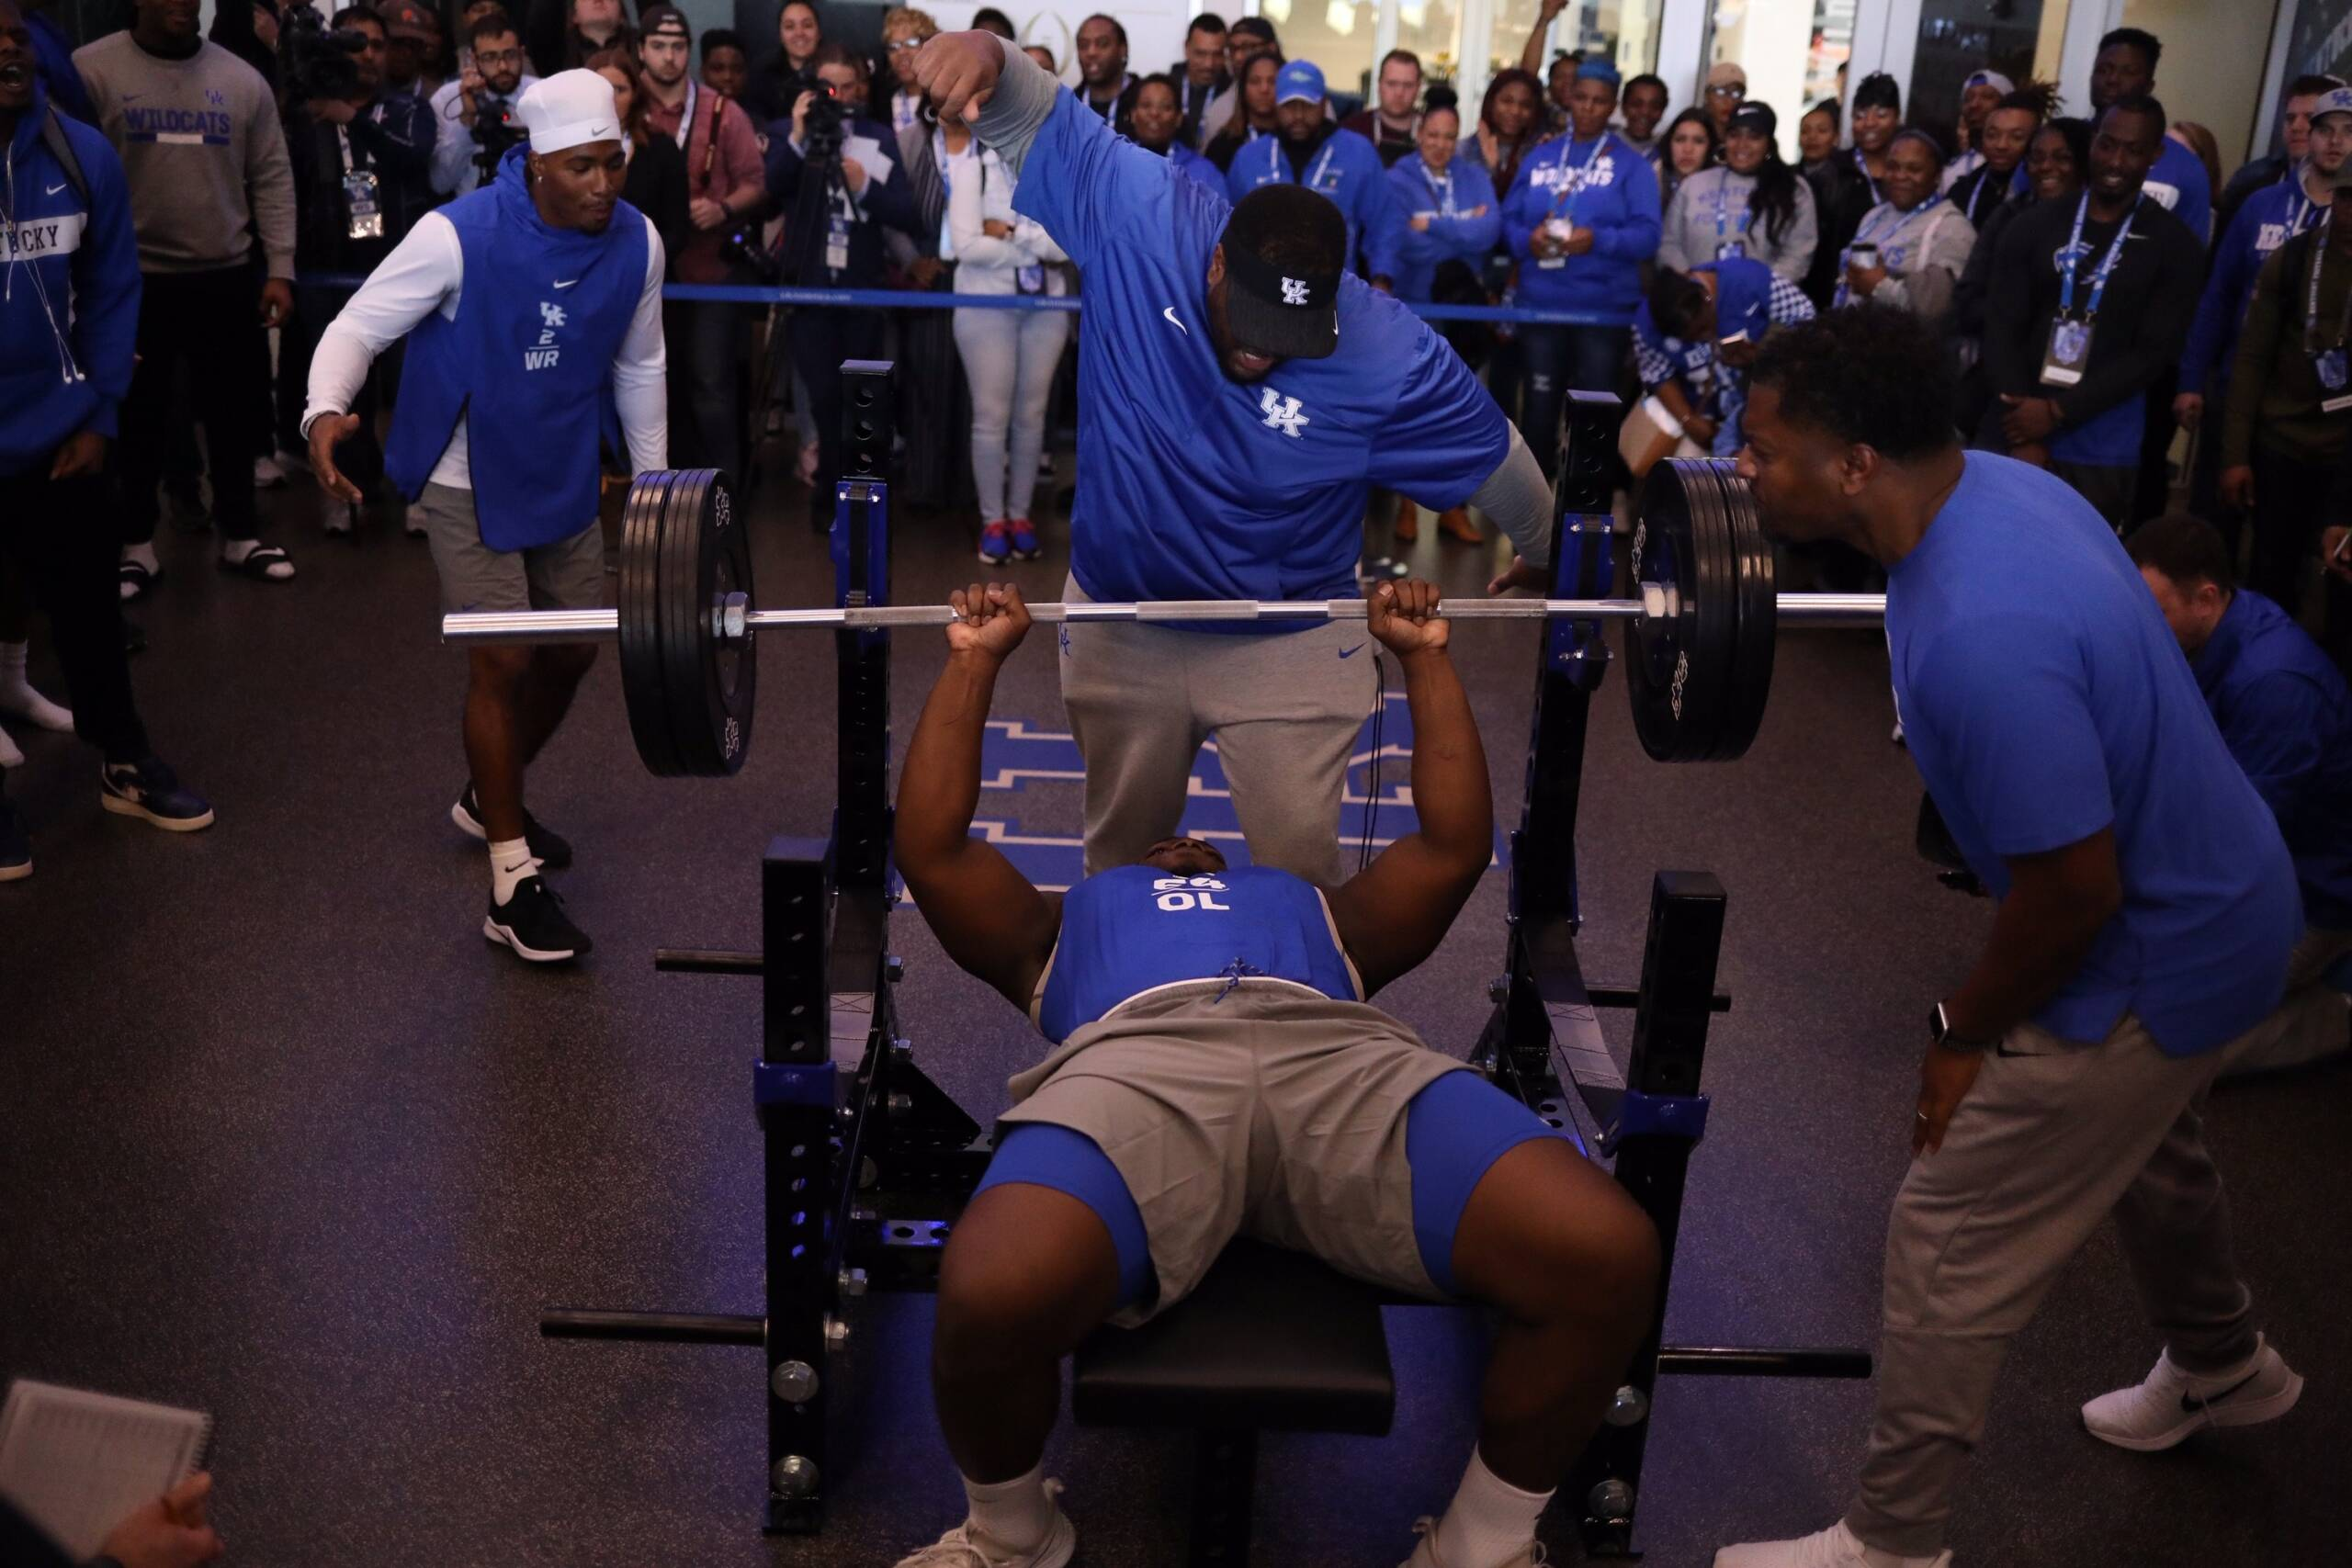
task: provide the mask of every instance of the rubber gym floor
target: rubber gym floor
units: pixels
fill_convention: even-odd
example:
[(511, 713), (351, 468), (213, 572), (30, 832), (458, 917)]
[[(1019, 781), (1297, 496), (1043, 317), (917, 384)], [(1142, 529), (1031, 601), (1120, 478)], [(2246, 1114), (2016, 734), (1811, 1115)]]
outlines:
[[(577, 844), (579, 865), (558, 882), (597, 948), (577, 969), (528, 969), (482, 940), (483, 853), (452, 828), (462, 660), (435, 639), (435, 590), (424, 547), (375, 524), (352, 545), (320, 536), (315, 491), (301, 479), (265, 502), (301, 575), (268, 587), (216, 573), (206, 541), (166, 529), (135, 679), (158, 749), (217, 803), (216, 828), (181, 839), (98, 811), (95, 757), (70, 738), (18, 733), (30, 760), (7, 784), (34, 833), (37, 875), (0, 891), (0, 1377), (29, 1375), (212, 1412), (219, 1518), (236, 1562), (254, 1564), (888, 1564), (961, 1517), (962, 1496), (928, 1407), (928, 1297), (868, 1297), (846, 1367), (861, 1436), (820, 1538), (763, 1539), (761, 1364), (750, 1350), (541, 1342), (535, 1317), (548, 1303), (755, 1312), (760, 1284), (753, 983), (652, 973), (657, 945), (755, 946), (757, 857), (770, 834), (825, 832), (834, 776), (831, 639), (768, 637), (750, 765), (731, 782), (653, 780), (634, 761), (609, 651), (532, 780), (535, 809)], [(1711, 1035), (1709, 1134), (1694, 1156), (1667, 1327), (1675, 1343), (1874, 1346), (1883, 1220), (1901, 1174), (1928, 1003), (1957, 982), (1988, 927), (1988, 905), (1942, 889), (1910, 848), (1918, 781), (1889, 734), (1884, 649), (1875, 633), (1789, 632), (1759, 743), (1737, 764), (1664, 768), (1639, 753), (1617, 672), (1596, 699), (1581, 825), (1584, 968), (1596, 980), (1635, 976), (1652, 872), (1710, 869), (1730, 893), (1722, 977), (1736, 1003)], [(2310, 1382), (2290, 1418), (2144, 1458), (2100, 1446), (2079, 1427), (2081, 1400), (2141, 1377), (2157, 1352), (2110, 1233), (2090, 1243), (2014, 1349), (1952, 1536), (1959, 1563), (2204, 1567), (2346, 1562), (2352, 1417), (2350, 1072), (2341, 1065), (2220, 1093), (2209, 1119), (2265, 1326)], [(1679, 1379), (1662, 1387), (1640, 1500), (1639, 1538), (1654, 1564), (1703, 1568), (1718, 1543), (1817, 1529), (1846, 1505), (1871, 1406), (1865, 1384)], [(1387, 1439), (1269, 1436), (1257, 1503), (1260, 1564), (1396, 1564), (1453, 1492), (1473, 1435), (1479, 1337), (1469, 1314), (1393, 1310), (1399, 1409)], [(1090, 1568), (1181, 1562), (1189, 1459), (1182, 1437), (1064, 1427), (1049, 1450)], [(1039, 1043), (999, 998), (950, 967), (919, 920), (901, 916), (902, 1004), (921, 1064), (985, 1121)], [(1435, 959), (1381, 998), (1442, 1051), (1470, 1046), (1502, 954), (1506, 874), (1493, 872)], [(1462, 624), (1453, 641), (1488, 746), (1498, 823), (1519, 810), (1537, 629)], [(791, 491), (757, 506), (763, 602), (825, 603), (831, 577)], [(933, 598), (980, 574), (965, 525), (902, 516), (897, 597)], [(996, 712), (1060, 728), (1052, 639), (1041, 635), (1009, 667)], [(900, 636), (893, 702), (900, 750), (940, 659), (932, 634)], [(1414, 565), (1471, 592), (1490, 563), (1425, 524)], [(1077, 784), (1038, 782), (1017, 803), (1024, 831), (1076, 834)], [(1001, 572), (1049, 599), (1063, 581), (1058, 517), (1046, 560)], [(1548, 1530), (1555, 1562), (1577, 1555), (1566, 1522)]]

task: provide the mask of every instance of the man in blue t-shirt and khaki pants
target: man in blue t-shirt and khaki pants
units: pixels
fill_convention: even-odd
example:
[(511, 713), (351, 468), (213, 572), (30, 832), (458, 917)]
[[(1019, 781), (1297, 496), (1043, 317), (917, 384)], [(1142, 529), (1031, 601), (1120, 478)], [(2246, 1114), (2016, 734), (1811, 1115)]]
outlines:
[(1716, 1568), (1947, 1568), (1946, 1525), (2006, 1352), (2071, 1258), (2110, 1213), (2164, 1350), (2143, 1383), (2089, 1400), (2081, 1416), (2092, 1436), (2131, 1450), (2165, 1450), (2200, 1429), (2267, 1422), (2294, 1406), (2302, 1382), (2262, 1337), (2233, 1256), (2226, 1202), (2199, 1115), (2210, 1084), (2263, 1043), (2303, 925), (2295, 872), (2273, 815), (2232, 756), (2148, 588), (2102, 518), (2054, 476), (2008, 458), (1959, 449), (1949, 421), (1953, 391), (1940, 345), (1904, 311), (1865, 305), (1775, 333), (1752, 367), (1741, 464), (1768, 529), (1785, 541), (1838, 540), (1871, 555), (1888, 572), (1887, 638), (1911, 755), (1972, 868), (1999, 901), (1990, 937), (1967, 977), (1923, 1012), (1926, 1054), (1910, 1135), (1913, 1157), (1889, 1220), (1875, 1418), (1855, 1501), (1842, 1520), (1813, 1537), (1724, 1548)]
[[(985, 32), (934, 37), (918, 60), (919, 79), (944, 118), (962, 114), (1019, 178), (1014, 208), (1042, 224), (1082, 268), (1088, 305), (1080, 316), (1079, 488), (1072, 513), (1069, 600), (1353, 599), (1368, 484), (1413, 495), (1433, 509), (1476, 504), (1502, 525), (1522, 558), (1497, 586), (1538, 586), (1550, 544), (1550, 491), (1525, 444), (1446, 342), (1395, 300), (1349, 274), (1349, 222), (1327, 197), (1292, 183), (1267, 184), (1232, 205), (1164, 160), (1122, 139), (1017, 48)], [(1337, 823), (1349, 755), (1375, 696), (1374, 651), (1361, 624), (1338, 622), (1273, 634), (1248, 622), (1202, 626), (1066, 625), (1061, 637), (1063, 695), (1086, 765), (1086, 873), (1133, 863), (1178, 829), (1198, 747), (1214, 734), (1251, 858), (1329, 887), (1342, 880)]]

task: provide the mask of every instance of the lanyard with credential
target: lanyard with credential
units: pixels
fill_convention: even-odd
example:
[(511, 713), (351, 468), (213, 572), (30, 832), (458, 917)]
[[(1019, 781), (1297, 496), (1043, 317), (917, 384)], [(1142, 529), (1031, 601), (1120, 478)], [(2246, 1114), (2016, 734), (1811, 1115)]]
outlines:
[(1857, 247), (1875, 243), (1877, 236), (1882, 232), (1892, 233), (1898, 231), (1914, 218), (1927, 212), (1944, 198), (1939, 193), (1928, 197), (1917, 206), (1906, 211), (1893, 207), (1891, 203), (1882, 204), (1883, 217), (1875, 221), (1866, 221), (1851, 244)]
[[(1726, 168), (1716, 185), (1714, 201), (1714, 226), (1719, 250), (1725, 239), (1725, 227), (1727, 216), (1727, 190), (1730, 178), (1734, 177), (1732, 171)], [(1739, 214), (1738, 237), (1744, 241), (1753, 216), (1751, 209), (1744, 204)]]
[[(1318, 184), (1336, 149), (1336, 141), (1327, 142), (1318, 157), (1307, 169), (1299, 183), (1307, 189), (1319, 188)], [(1281, 137), (1267, 134), (1264, 138), (1270, 148), (1268, 177), (1266, 183), (1277, 183), (1281, 180), (1285, 154)]]
[(1434, 174), (1427, 173), (1425, 164), (1425, 176), (1433, 193), (1438, 197), (1440, 216), (1450, 219), (1457, 216), (1454, 199), (1454, 181), (1450, 170)]
[(686, 89), (675, 139), (682, 152), (690, 151), (689, 142), (697, 98), (697, 90), (695, 81), (689, 74), (685, 85)]
[(1609, 133), (1603, 132), (1595, 141), (1592, 151), (1588, 154), (1582, 166), (1570, 177), (1566, 175), (1567, 156), (1572, 150), (1573, 135), (1563, 144), (1560, 164), (1564, 175), (1559, 188), (1555, 197), (1548, 217), (1560, 218), (1563, 202), (1566, 204), (1568, 218), (1572, 222), (1577, 197), (1581, 194), (1593, 168), (1609, 141)]
[[(2305, 352), (2316, 358), (2324, 352), (2318, 337), (2321, 278), (2327, 249), (2327, 238), (2332, 223), (2332, 214), (2322, 219), (2313, 245), (2303, 334)], [(2332, 349), (2340, 354), (2352, 337), (2352, 289), (2347, 289)]]
[[(2096, 321), (2109, 276), (2119, 261), (2141, 202), (2144, 199), (2144, 194), (2135, 198), (2132, 209), (2127, 212), (2108, 250), (2092, 276), (2090, 299), (2082, 321), (2086, 326)], [(2069, 264), (2063, 274), (2059, 315), (2062, 320), (2072, 317), (2083, 229), (2087, 212), (2087, 192), (2080, 197), (2068, 244)]]
[(1883, 201), (1877, 181), (1870, 174), (1866, 156), (1858, 146), (1852, 152), (1854, 164), (1862, 175), (1869, 187), (1874, 207)]

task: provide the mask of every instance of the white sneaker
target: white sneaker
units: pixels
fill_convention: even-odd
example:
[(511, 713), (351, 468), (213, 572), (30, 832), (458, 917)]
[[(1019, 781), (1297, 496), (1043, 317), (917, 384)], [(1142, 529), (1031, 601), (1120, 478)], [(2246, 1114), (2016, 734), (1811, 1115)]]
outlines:
[(1064, 1489), (1060, 1481), (1048, 1479), (1043, 1484), (1053, 1507), (1052, 1523), (1043, 1541), (1026, 1553), (990, 1540), (968, 1521), (947, 1532), (939, 1541), (901, 1560), (896, 1568), (1065, 1568), (1074, 1555), (1076, 1532), (1057, 1501)]
[(2201, 1428), (2252, 1426), (2283, 1416), (2298, 1403), (2304, 1382), (2259, 1335), (2256, 1352), (2242, 1367), (2222, 1374), (2199, 1377), (2181, 1371), (2163, 1353), (2144, 1382), (2090, 1400), (2082, 1408), (2084, 1423), (2092, 1435), (2114, 1446), (2140, 1452), (2170, 1449)]
[(1794, 1540), (1741, 1544), (1720, 1549), (1713, 1560), (1714, 1568), (1951, 1568), (1952, 1557), (1949, 1550), (1931, 1556), (1905, 1556), (1871, 1548), (1856, 1538), (1842, 1521), (1811, 1536)]
[(252, 481), (256, 489), (271, 490), (284, 488), (288, 482), (286, 473), (275, 457), (264, 456), (254, 458)]

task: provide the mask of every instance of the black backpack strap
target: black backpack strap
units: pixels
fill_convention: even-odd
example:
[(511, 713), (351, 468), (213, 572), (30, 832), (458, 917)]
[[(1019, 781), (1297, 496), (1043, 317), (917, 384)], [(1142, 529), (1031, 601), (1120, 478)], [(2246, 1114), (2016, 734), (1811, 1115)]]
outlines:
[(59, 164), (85, 209), (93, 206), (89, 185), (63, 125), (53, 106), (46, 106), (40, 134), (43, 143)]

